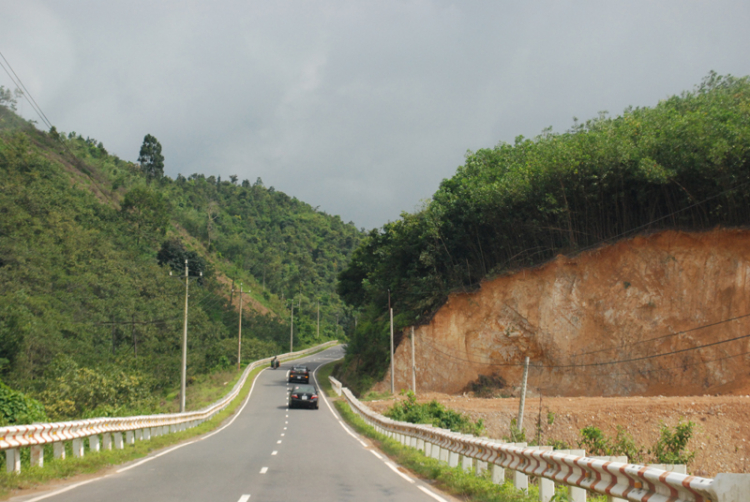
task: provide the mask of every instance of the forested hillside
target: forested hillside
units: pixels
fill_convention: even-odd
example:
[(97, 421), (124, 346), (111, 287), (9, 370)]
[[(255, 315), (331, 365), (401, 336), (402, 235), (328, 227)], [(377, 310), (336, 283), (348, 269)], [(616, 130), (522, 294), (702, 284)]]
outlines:
[[(74, 133), (42, 132), (16, 115), (7, 92), (0, 103), (0, 379), (13, 388), (41, 401), (50, 419), (149, 411), (178, 387), (185, 286), (184, 280), (169, 276), (170, 267), (177, 275), (184, 274), (184, 260), (189, 259), (191, 279), (190, 288), (188, 381), (233, 365), (237, 358), (239, 282), (243, 283), (243, 361), (289, 350), (289, 300), (293, 298), (295, 348), (346, 335), (343, 328), (353, 318), (335, 293), (335, 278), (361, 237), (357, 228), (258, 182), (223, 181), (198, 174), (170, 180), (148, 154), (136, 165), (109, 154), (101, 142)], [(320, 307), (320, 335), (316, 332), (318, 303)]]
[(348, 347), (348, 370), (365, 377), (362, 386), (382, 377), (388, 360), (388, 294), (395, 309), (397, 328), (427, 321), (452, 291), (476, 289), (484, 278), (543, 263), (560, 254), (570, 254), (640, 233), (666, 229), (700, 230), (718, 226), (745, 226), (750, 220), (750, 79), (711, 74), (693, 91), (666, 99), (653, 108), (631, 108), (615, 118), (602, 114), (561, 134), (546, 130), (534, 139), (518, 137), (513, 145), (503, 143), (467, 155), (465, 163), (451, 179), (445, 179), (425, 208), (371, 232), (355, 252), (349, 266), (340, 275), (339, 292), (350, 305), (364, 312)]

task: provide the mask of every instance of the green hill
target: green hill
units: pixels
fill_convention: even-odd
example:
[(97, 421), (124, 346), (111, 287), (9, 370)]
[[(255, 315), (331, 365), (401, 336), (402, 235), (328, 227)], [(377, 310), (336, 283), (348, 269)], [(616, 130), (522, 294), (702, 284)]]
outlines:
[[(94, 414), (131, 413), (153, 409), (158, 400), (179, 385), (180, 350), (184, 305), (184, 281), (169, 276), (170, 267), (177, 275), (184, 274), (184, 259), (189, 258), (191, 274), (204, 273), (190, 284), (188, 381), (236, 363), (237, 345), (239, 281), (243, 283), (245, 312), (243, 316), (243, 360), (251, 360), (289, 350), (289, 298), (295, 301), (295, 349), (321, 341), (344, 337), (352, 317), (335, 292), (335, 278), (361, 237), (357, 228), (259, 182), (224, 181), (195, 173), (188, 178), (147, 177), (139, 165), (111, 156), (100, 142), (74, 133), (43, 132), (14, 114), (9, 101), (0, 100), (0, 348), (0, 380), (42, 401), (51, 420)], [(317, 304), (320, 308), (320, 334), (317, 338)]]
[(700, 230), (718, 226), (745, 226), (750, 219), (750, 78), (721, 77), (712, 72), (694, 91), (670, 97), (652, 108), (630, 108), (618, 117), (599, 116), (560, 134), (547, 130), (534, 139), (518, 137), (513, 145), (503, 143), (467, 155), (466, 161), (452, 178), (444, 180), (425, 208), (371, 232), (355, 252), (349, 266), (340, 275), (339, 292), (351, 306), (365, 312), (349, 344), (347, 368), (368, 382), (382, 377), (389, 359), (388, 298), (389, 290), (398, 327), (428, 321), (452, 291), (477, 289), (482, 279), (524, 267), (539, 265), (559, 254), (569, 254), (641, 233), (666, 229)]

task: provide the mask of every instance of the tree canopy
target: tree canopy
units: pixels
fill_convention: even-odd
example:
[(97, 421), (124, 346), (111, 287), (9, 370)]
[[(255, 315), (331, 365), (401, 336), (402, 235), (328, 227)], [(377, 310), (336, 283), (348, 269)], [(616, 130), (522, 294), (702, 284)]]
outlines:
[(162, 154), (162, 146), (156, 138), (148, 133), (144, 138), (143, 143), (140, 149), (138, 160), (143, 171), (149, 180), (162, 178), (164, 174), (164, 157)]

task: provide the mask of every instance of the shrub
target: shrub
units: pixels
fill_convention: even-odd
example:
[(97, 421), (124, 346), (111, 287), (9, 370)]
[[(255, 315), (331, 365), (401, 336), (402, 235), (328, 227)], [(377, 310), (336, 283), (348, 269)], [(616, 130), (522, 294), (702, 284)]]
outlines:
[(436, 427), (447, 429), (457, 432), (479, 435), (484, 431), (483, 419), (474, 422), (466, 415), (446, 408), (436, 400), (423, 404), (417, 403), (416, 397), (412, 391), (408, 391), (404, 394), (408, 396), (406, 400), (395, 404), (385, 412), (385, 416), (395, 420), (418, 424), (430, 424)]
[(10, 388), (2, 382), (0, 382), (0, 426), (29, 424), (35, 422), (44, 422), (48, 420), (43, 405), (38, 401)]
[(673, 430), (664, 424), (660, 424), (660, 436), (653, 448), (653, 452), (657, 463), (668, 464), (689, 464), (695, 456), (695, 452), (691, 452), (684, 450), (692, 436), (695, 425), (691, 420), (686, 423), (680, 421)]

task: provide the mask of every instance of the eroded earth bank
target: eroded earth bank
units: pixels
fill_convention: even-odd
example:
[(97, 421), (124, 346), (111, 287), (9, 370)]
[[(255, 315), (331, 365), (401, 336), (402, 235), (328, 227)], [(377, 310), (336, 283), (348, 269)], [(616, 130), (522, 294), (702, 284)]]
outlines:
[[(500, 437), (508, 432), (509, 419), (517, 412), (518, 400), (501, 398), (518, 395), (524, 357), (530, 357), (532, 367), (529, 374), (530, 393), (559, 418), (543, 432), (552, 438), (575, 443), (580, 428), (594, 424), (610, 435), (617, 424), (628, 427), (638, 442), (647, 446), (655, 441), (660, 420), (673, 426), (681, 417), (700, 424), (691, 446), (697, 453), (692, 472), (704, 475), (745, 470), (750, 418), (750, 384), (750, 231), (718, 229), (700, 233), (668, 231), (626, 240), (570, 257), (561, 256), (545, 265), (486, 280), (478, 291), (453, 294), (427, 325), (416, 327), (414, 334), (417, 393), (434, 393), (449, 406), (484, 418), (491, 436)], [(398, 342), (395, 360), (395, 382), (397, 390), (410, 388), (412, 352), (408, 328)], [(489, 382), (494, 399), (471, 398), (480, 381)], [(535, 430), (537, 416), (529, 398), (530, 411), (524, 424), (529, 431)], [(372, 390), (390, 390), (390, 374)]]

